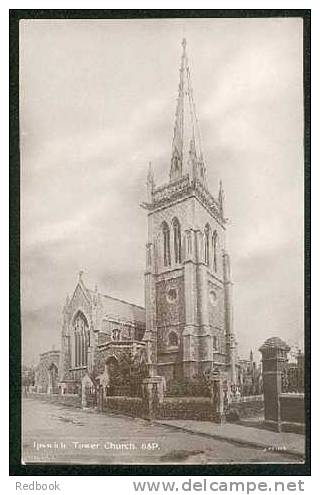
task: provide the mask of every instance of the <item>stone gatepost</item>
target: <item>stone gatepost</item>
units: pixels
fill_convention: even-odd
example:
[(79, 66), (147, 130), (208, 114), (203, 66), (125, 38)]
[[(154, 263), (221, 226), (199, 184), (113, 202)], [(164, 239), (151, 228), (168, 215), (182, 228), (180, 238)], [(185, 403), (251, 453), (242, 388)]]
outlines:
[(273, 337), (266, 340), (259, 350), (262, 355), (262, 367), (264, 403), (264, 408), (265, 424), (271, 427), (277, 431), (281, 431), (280, 404), (279, 398), (281, 391), (281, 376), (287, 361), (287, 354), (290, 350), (290, 347), (278, 337)]
[(212, 373), (211, 380), (211, 395), (213, 410), (213, 421), (220, 424), (224, 423), (226, 419), (225, 415), (224, 400), (224, 394), (223, 383), (224, 377), (220, 371), (216, 371)]
[(94, 388), (94, 385), (90, 377), (89, 377), (88, 374), (84, 375), (81, 381), (81, 404), (82, 408), (87, 408), (88, 406), (88, 396), (89, 390)]
[(142, 390), (144, 411), (145, 415), (148, 419), (152, 419), (157, 417), (159, 412), (159, 407), (162, 403), (164, 399), (165, 385), (165, 378), (162, 376), (152, 376), (143, 380), (142, 385)]

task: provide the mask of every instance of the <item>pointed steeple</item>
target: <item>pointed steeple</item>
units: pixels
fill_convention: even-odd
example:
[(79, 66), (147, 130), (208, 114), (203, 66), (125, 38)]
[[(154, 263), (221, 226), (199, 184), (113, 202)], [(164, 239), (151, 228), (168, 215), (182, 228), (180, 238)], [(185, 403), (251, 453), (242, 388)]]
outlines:
[(174, 181), (189, 173), (191, 180), (197, 180), (206, 188), (206, 173), (201, 146), (200, 132), (193, 97), (193, 93), (191, 84), (190, 71), (186, 48), (186, 39), (184, 38), (182, 42), (182, 54), (181, 61), (177, 104), (175, 116), (174, 130), (170, 174), (170, 181)]

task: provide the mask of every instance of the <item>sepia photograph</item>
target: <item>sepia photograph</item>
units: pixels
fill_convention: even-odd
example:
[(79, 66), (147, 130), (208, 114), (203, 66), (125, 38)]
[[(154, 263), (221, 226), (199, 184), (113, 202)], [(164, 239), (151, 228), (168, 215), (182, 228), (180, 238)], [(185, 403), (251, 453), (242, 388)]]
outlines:
[(21, 465), (304, 465), (306, 461), (305, 345), (305, 143), (304, 18), (299, 16), (213, 17), (162, 18), (26, 18), (19, 21), (20, 268), (21, 343)]

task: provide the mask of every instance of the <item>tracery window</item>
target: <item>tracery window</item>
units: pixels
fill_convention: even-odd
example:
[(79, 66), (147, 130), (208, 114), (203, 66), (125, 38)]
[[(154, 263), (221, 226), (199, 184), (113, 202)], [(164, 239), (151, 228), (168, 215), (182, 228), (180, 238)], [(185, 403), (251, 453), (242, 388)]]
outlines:
[(111, 340), (116, 341), (120, 341), (121, 339), (121, 330), (119, 329), (113, 329), (111, 333)]
[(179, 221), (177, 218), (174, 218), (173, 221), (174, 241), (174, 243), (175, 263), (181, 263), (181, 229)]
[(73, 323), (74, 333), (74, 366), (79, 367), (86, 366), (88, 359), (88, 348), (90, 344), (89, 339), (89, 329), (87, 321), (84, 315), (80, 311), (75, 318)]
[(218, 240), (218, 236), (216, 231), (214, 231), (213, 236), (213, 266), (215, 273), (217, 270), (217, 252)]
[(217, 336), (213, 336), (213, 350), (216, 351), (218, 350), (218, 341)]
[(206, 224), (205, 229), (205, 264), (208, 265), (209, 265), (210, 261), (210, 228), (209, 224)]
[(172, 331), (171, 331), (168, 336), (168, 345), (172, 347), (177, 347), (178, 345), (178, 337), (176, 332)]
[(170, 230), (168, 224), (164, 221), (162, 225), (163, 239), (163, 256), (164, 266), (169, 266), (171, 265), (170, 246)]

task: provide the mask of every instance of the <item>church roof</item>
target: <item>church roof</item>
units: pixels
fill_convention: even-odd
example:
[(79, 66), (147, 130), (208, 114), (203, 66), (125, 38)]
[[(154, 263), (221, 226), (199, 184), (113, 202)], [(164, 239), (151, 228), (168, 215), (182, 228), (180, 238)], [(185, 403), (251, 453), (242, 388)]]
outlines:
[(145, 307), (140, 306), (112, 296), (103, 294), (96, 289), (94, 290), (89, 289), (85, 284), (83, 278), (83, 271), (79, 271), (79, 278), (73, 296), (70, 301), (68, 296), (66, 302), (66, 308), (74, 298), (78, 288), (81, 288), (87, 299), (92, 303), (99, 302), (102, 306), (102, 311), (105, 316), (112, 317), (123, 320), (145, 323)]
[[(118, 298), (103, 294), (99, 293), (101, 302), (103, 306), (103, 312), (107, 315), (111, 316), (120, 317), (132, 321), (139, 321), (143, 323), (145, 322), (145, 308)], [(90, 291), (93, 296), (94, 292)]]

